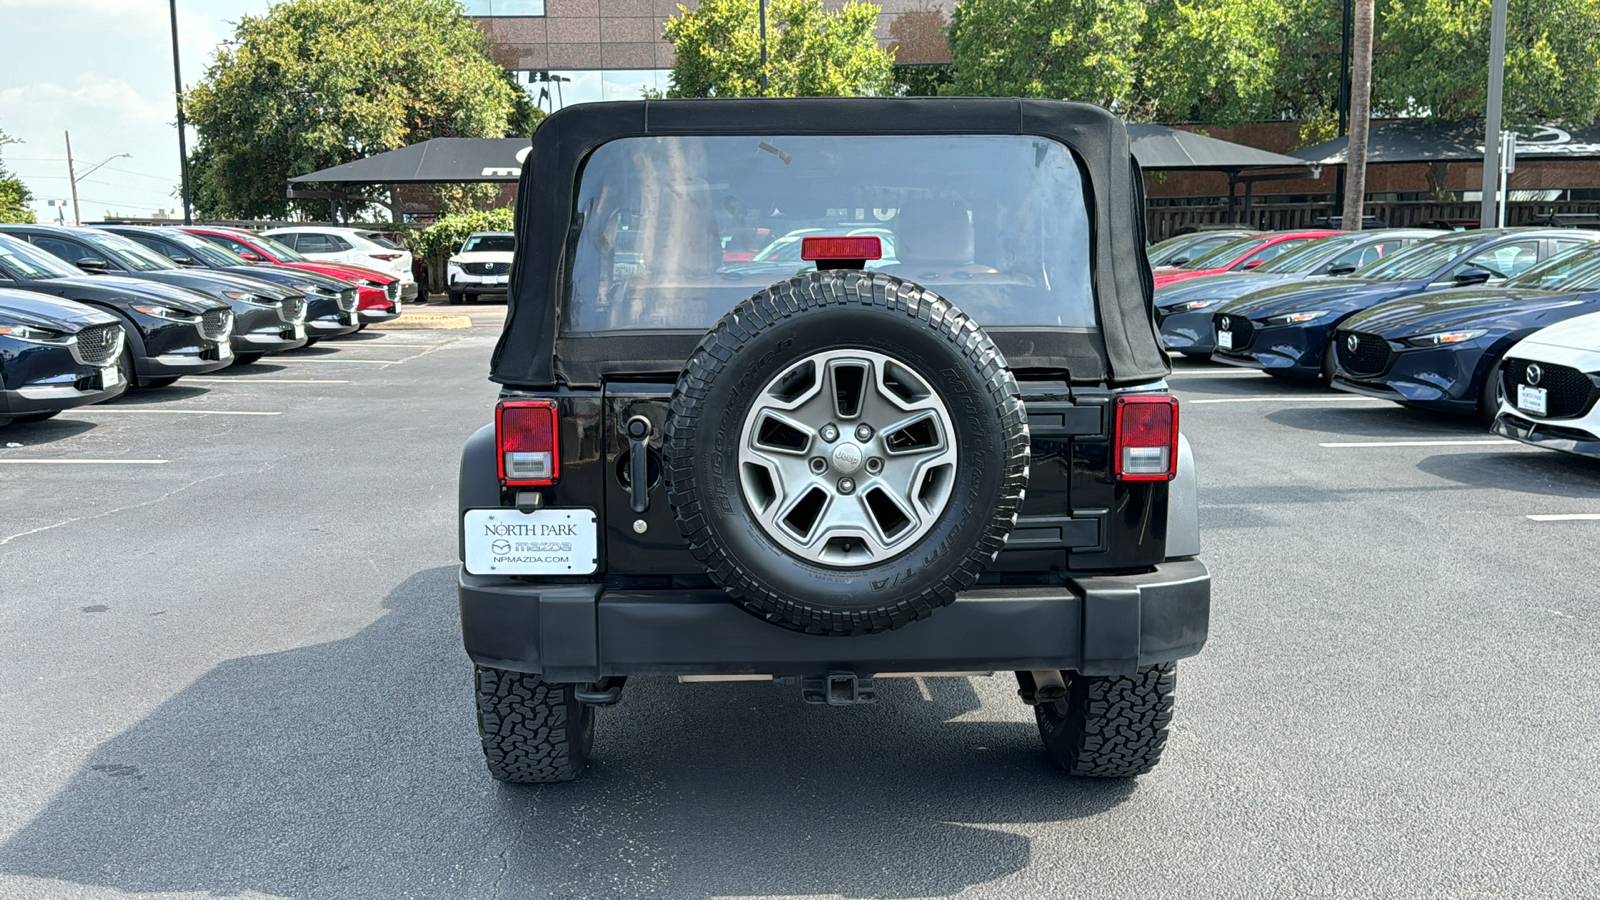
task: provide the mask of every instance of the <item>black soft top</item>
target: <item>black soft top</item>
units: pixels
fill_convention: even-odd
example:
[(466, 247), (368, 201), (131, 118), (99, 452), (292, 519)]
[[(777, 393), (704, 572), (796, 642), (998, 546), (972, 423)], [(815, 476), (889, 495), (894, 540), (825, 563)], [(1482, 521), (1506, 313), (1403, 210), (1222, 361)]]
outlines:
[(1074, 382), (1129, 384), (1162, 378), (1170, 371), (1153, 323), (1151, 274), (1145, 257), (1142, 184), (1124, 123), (1099, 106), (1061, 101), (990, 98), (809, 98), (642, 101), (579, 104), (550, 115), (538, 128), (523, 167), (516, 208), (517, 261), (512, 274), (508, 319), (492, 360), (491, 380), (511, 387), (541, 389), (559, 383), (596, 384), (601, 377), (677, 373), (697, 344), (701, 335), (678, 332), (562, 336), (558, 318), (566, 290), (563, 267), (581, 168), (593, 150), (614, 139), (650, 135), (807, 135), (1012, 134), (1051, 138), (1069, 147), (1082, 165), (1091, 218), (1091, 261), (1099, 331), (988, 328), (1013, 369), (1066, 369)]

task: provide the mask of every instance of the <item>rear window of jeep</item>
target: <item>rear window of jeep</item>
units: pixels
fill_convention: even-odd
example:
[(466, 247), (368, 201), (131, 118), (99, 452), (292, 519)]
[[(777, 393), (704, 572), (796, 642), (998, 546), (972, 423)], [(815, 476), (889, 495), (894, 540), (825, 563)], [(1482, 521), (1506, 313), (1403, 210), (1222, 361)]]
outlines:
[(595, 150), (582, 170), (575, 215), (571, 279), (562, 328), (569, 333), (636, 329), (708, 329), (726, 310), (769, 284), (815, 267), (800, 258), (800, 242), (807, 236), (871, 236), (879, 238), (883, 259), (867, 262), (867, 269), (900, 276), (942, 294), (984, 325), (1094, 329), (1096, 321), (1090, 270), (1091, 240), (1083, 177), (1069, 149), (1054, 140), (1014, 135), (796, 136), (639, 136), (612, 141)]

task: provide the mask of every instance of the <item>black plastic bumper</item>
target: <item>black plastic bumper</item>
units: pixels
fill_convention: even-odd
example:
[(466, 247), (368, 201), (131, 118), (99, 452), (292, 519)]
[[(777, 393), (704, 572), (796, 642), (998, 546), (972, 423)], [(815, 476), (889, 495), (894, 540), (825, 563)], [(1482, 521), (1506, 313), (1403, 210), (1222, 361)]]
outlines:
[(591, 682), (615, 675), (694, 675), (934, 672), (1058, 669), (1097, 675), (1128, 674), (1140, 667), (1198, 654), (1207, 637), (1211, 575), (1198, 559), (1168, 562), (1148, 574), (1073, 578), (1066, 587), (1005, 587), (972, 589), (928, 619), (891, 632), (853, 637), (825, 637), (803, 634), (764, 622), (717, 591), (608, 591), (598, 584), (540, 584), (459, 572), (459, 596), (465, 648), (475, 663), (492, 667), (540, 674), (551, 682)]

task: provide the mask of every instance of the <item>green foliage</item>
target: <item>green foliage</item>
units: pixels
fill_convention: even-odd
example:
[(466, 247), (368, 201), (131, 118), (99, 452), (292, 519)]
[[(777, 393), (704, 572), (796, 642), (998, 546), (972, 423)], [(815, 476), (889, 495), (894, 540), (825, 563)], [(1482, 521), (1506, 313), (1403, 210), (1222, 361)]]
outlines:
[(513, 211), (510, 207), (443, 217), (429, 227), (406, 234), (406, 240), (411, 249), (420, 256), (431, 259), (446, 257), (456, 252), (471, 233), (479, 231), (511, 231), (513, 224)]
[[(1374, 108), (1382, 112), (1419, 114), (1445, 120), (1481, 118), (1485, 112), (1491, 0), (1391, 0), (1379, 6), (1374, 71)], [(1509, 4), (1504, 83), (1505, 115), (1510, 124), (1561, 119), (1577, 125), (1600, 118), (1600, 0), (1543, 0)]]
[[(196, 203), (202, 215), (221, 217), (282, 217), (291, 205), (284, 196), (286, 178), (436, 137), (501, 137), (510, 123), (524, 129), (536, 118), (518, 100), (521, 90), (486, 56), (487, 40), (479, 28), (464, 16), (460, 0), (283, 0), (259, 16), (244, 16), (237, 26), (234, 45), (223, 47), (187, 100), (187, 114), (201, 136), (190, 163)], [(313, 215), (327, 215), (324, 201), (294, 201)]]
[(1135, 102), (1142, 118), (1165, 121), (1203, 120), (1213, 124), (1230, 125), (1271, 116), (1275, 109), (1284, 29), (1291, 15), (1280, 0), (1162, 0), (1149, 6), (1140, 48), (1140, 86)]
[[(893, 92), (892, 54), (879, 47), (874, 33), (879, 7), (851, 0), (835, 13), (825, 11), (822, 0), (772, 0), (768, 8), (768, 97), (884, 95)], [(704, 0), (694, 12), (683, 8), (665, 24), (665, 38), (673, 43), (677, 52), (667, 97), (752, 97), (760, 94), (761, 74), (758, 6), (750, 0)]]
[(895, 87), (893, 93), (898, 96), (938, 96), (943, 88), (951, 83), (951, 67), (947, 65), (896, 65), (893, 69)]
[[(35, 221), (34, 213), (29, 205), (33, 199), (31, 192), (19, 178), (11, 174), (0, 159), (0, 222), (11, 223), (31, 223)], [(0, 148), (17, 141), (0, 132)]]
[(953, 12), (948, 34), (952, 58), (952, 83), (942, 90), (945, 94), (1038, 97), (1081, 100), (1108, 105), (1128, 98), (1135, 79), (1138, 45), (1146, 17), (1144, 0), (960, 0)]

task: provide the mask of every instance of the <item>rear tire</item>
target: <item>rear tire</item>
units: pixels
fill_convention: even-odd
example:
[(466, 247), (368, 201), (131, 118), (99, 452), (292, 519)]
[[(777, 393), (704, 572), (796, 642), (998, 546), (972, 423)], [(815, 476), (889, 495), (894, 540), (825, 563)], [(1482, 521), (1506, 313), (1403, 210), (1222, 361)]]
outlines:
[(461, 305), (463, 302), (463, 295), (459, 292), (448, 292), (448, 305)]
[(1076, 776), (1106, 778), (1127, 778), (1149, 773), (1161, 759), (1173, 714), (1175, 691), (1175, 662), (1141, 668), (1132, 676), (1087, 676), (1063, 671), (1067, 686), (1066, 699), (1036, 703), (1035, 712), (1041, 738), (1051, 759), (1067, 773)]
[(594, 709), (576, 700), (575, 685), (546, 683), (537, 676), (476, 665), (476, 703), (480, 735), (488, 772), (498, 781), (522, 784), (574, 781), (586, 766), (593, 745)]

